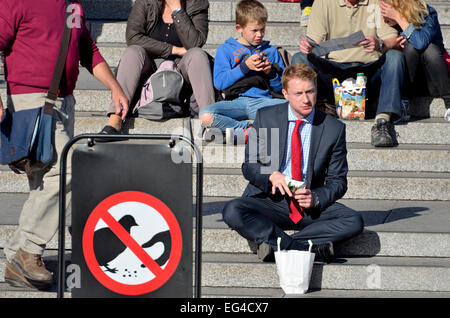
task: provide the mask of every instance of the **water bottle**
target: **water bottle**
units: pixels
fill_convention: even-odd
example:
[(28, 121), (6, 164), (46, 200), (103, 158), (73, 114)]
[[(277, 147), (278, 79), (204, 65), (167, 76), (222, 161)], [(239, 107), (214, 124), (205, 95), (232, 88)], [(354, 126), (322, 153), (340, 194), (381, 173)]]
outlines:
[(366, 87), (367, 77), (363, 75), (365, 74), (363, 73), (357, 73), (356, 84), (357, 85), (361, 87)]

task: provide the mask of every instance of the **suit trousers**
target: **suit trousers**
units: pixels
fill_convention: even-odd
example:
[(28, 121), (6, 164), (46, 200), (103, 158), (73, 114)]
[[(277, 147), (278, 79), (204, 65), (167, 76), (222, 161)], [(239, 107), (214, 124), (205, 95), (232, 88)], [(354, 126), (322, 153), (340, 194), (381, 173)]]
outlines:
[[(22, 209), (19, 220), (19, 225), (13, 235), (9, 240), (4, 250), (6, 258), (11, 261), (19, 248), (29, 253), (36, 254), (43, 254), (46, 245), (52, 238), (55, 234), (58, 228), (59, 214), (59, 197), (60, 153), (67, 142), (73, 137), (74, 131), (74, 113), (75, 101), (74, 96), (70, 95), (63, 98), (59, 98), (56, 102), (53, 116), (56, 120), (55, 137), (55, 149), (53, 162), (56, 163), (48, 170), (36, 170), (32, 169), (33, 173), (28, 179), (30, 193)], [(9, 95), (7, 101), (7, 106), (9, 110), (16, 111), (43, 106), (46, 98), (46, 93), (31, 93), (32, 94)], [(67, 191), (70, 191), (70, 184), (71, 178), (70, 173), (67, 173)], [(68, 155), (67, 167), (67, 171), (71, 171), (70, 164), (71, 150)], [(68, 197), (67, 202), (71, 201)]]
[[(238, 232), (242, 236), (248, 240), (259, 244), (264, 242), (269, 244), (275, 250), (277, 250), (277, 238), (281, 237), (280, 249), (290, 249), (307, 250), (309, 245), (307, 240), (311, 240), (315, 244), (320, 244), (328, 241), (335, 242), (343, 241), (357, 235), (362, 232), (364, 225), (363, 219), (359, 213), (339, 203), (335, 203), (320, 213), (315, 211), (310, 214), (305, 214), (302, 220), (295, 225), (289, 217), (289, 204), (287, 199), (280, 195), (270, 196), (242, 197), (231, 201), (226, 204), (223, 210), (223, 219), (230, 227)], [(296, 232), (291, 235), (286, 234), (284, 230), (295, 230)]]

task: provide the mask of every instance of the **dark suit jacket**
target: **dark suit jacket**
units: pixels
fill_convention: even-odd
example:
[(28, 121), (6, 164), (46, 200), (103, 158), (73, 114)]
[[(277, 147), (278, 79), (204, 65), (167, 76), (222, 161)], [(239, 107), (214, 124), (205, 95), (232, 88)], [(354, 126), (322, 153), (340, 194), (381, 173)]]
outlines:
[[(344, 195), (347, 189), (347, 177), (348, 168), (346, 156), (345, 124), (331, 116), (327, 115), (316, 108), (311, 133), (311, 141), (309, 159), (306, 179), (307, 187), (318, 194), (320, 204), (316, 211), (323, 211)], [(288, 129), (288, 103), (263, 108), (258, 111), (251, 132), (245, 153), (245, 160), (242, 166), (243, 175), (249, 182), (243, 196), (252, 196), (266, 194), (270, 197), (272, 186), (268, 176), (275, 171), (279, 171), (284, 160)], [(267, 128), (266, 132), (261, 128)]]

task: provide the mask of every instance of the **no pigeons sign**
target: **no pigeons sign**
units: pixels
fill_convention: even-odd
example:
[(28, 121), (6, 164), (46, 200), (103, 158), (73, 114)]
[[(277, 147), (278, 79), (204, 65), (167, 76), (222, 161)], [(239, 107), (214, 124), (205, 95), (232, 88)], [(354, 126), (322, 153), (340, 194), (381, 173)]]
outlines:
[(176, 218), (170, 209), (159, 199), (146, 193), (137, 191), (124, 191), (112, 195), (106, 198), (98, 204), (87, 219), (82, 238), (83, 253), (88, 268), (97, 281), (107, 288), (116, 293), (124, 295), (141, 295), (151, 293), (166, 283), (172, 276), (178, 267), (182, 253), (183, 244), (181, 230)]

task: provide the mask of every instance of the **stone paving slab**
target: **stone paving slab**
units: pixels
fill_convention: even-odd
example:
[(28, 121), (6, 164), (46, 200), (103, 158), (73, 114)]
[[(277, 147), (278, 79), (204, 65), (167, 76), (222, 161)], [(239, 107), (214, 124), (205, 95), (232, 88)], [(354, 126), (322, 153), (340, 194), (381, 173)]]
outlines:
[[(84, 11), (88, 19), (117, 19), (126, 20), (132, 7), (134, 0), (81, 0)], [(269, 21), (292, 22), (299, 22), (300, 16), (300, 8), (298, 3), (281, 3), (276, 0), (261, 0), (268, 11), (269, 15)], [(209, 21), (234, 21), (235, 17), (235, 9), (237, 1), (225, 0), (210, 0)], [(438, 11), (439, 20), (441, 24), (450, 24), (450, 15), (448, 3), (445, 1), (427, 1)]]
[[(390, 148), (382, 148), (376, 149), (367, 144), (355, 143), (347, 143), (347, 158), (350, 171), (406, 171), (415, 172), (419, 171), (426, 172), (450, 172), (450, 146), (446, 145), (416, 145), (402, 144), (398, 147)], [(244, 146), (219, 145), (212, 143), (198, 145), (203, 155), (204, 168), (229, 168), (240, 169), (244, 160), (245, 150)]]
[[(359, 290), (352, 290), (310, 289), (306, 294), (300, 295), (285, 295), (281, 288), (229, 288), (201, 287), (201, 297), (204, 298), (283, 298), (415, 298), (419, 299), (426, 298), (450, 298), (450, 292), (445, 292), (396, 291), (381, 291)], [(25, 288), (14, 288), (5, 283), (0, 283), (0, 298), (56, 298), (56, 292), (36, 291)], [(63, 298), (71, 298), (71, 292), (66, 292)]]
[[(353, 176), (349, 173), (348, 180), (348, 190), (344, 197), (346, 199), (370, 199), (393, 200), (431, 200), (450, 201), (450, 194), (448, 190), (450, 187), (450, 178), (436, 175), (434, 180), (428, 175), (421, 177), (417, 177), (410, 173), (405, 173), (403, 177), (399, 177), (394, 173), (385, 172), (383, 176), (374, 176), (369, 172), (365, 172), (363, 176)], [(203, 190), (205, 196), (234, 197), (240, 196), (248, 183), (242, 175), (232, 174), (219, 174), (205, 173), (203, 180), (204, 185)], [(0, 169), (0, 193), (24, 193), (28, 192), (28, 182), (25, 175), (17, 175), (12, 172), (6, 171)], [(195, 180), (193, 180), (194, 196), (195, 194)]]
[[(356, 200), (342, 199), (337, 201), (355, 210), (360, 212), (364, 220), (366, 229), (373, 231), (387, 232), (422, 233), (441, 233), (450, 234), (450, 214), (449, 203), (445, 201), (407, 201), (385, 200)], [(22, 207), (28, 196), (26, 193), (0, 193), (0, 225), (17, 225)], [(221, 213), (225, 204), (234, 198), (224, 197), (203, 197), (203, 227), (207, 229), (228, 229), (228, 226), (223, 222)], [(193, 203), (193, 216), (195, 220), (195, 197)], [(70, 216), (66, 219), (68, 226), (70, 223)], [(67, 215), (70, 215), (70, 205), (67, 211)]]
[[(333, 289), (365, 290), (369, 289), (380, 290), (425, 291), (450, 291), (450, 258), (420, 258), (374, 257), (370, 258), (355, 258), (339, 259), (328, 265), (315, 265), (312, 272), (310, 288)], [(202, 279), (205, 286), (274, 288), (279, 286), (279, 280), (274, 263), (259, 263), (255, 255), (223, 254), (210, 254), (203, 257), (202, 271), (203, 275)]]
[[(372, 199), (395, 200), (433, 200), (450, 201), (450, 194), (448, 190), (450, 187), (450, 179), (432, 179), (428, 177), (421, 178), (410, 175), (402, 177), (391, 177), (390, 173), (386, 172), (383, 177), (372, 177), (368, 171), (364, 176), (353, 176), (349, 173), (348, 180), (348, 190), (344, 197), (347, 199)], [(206, 174), (204, 177), (204, 195), (209, 196), (218, 196), (233, 197), (240, 196), (248, 183), (242, 175), (220, 175)]]
[[(362, 256), (362, 255), (395, 256), (450, 257), (450, 213), (445, 202), (408, 201), (352, 200), (340, 200), (340, 202), (360, 212), (365, 222), (365, 231), (357, 237), (336, 246), (336, 250), (339, 255)], [(203, 252), (236, 253), (249, 253), (248, 242), (233, 231), (223, 222), (221, 214), (223, 207), (229, 200), (225, 198), (205, 198), (203, 212)], [(0, 247), (4, 247), (7, 240), (12, 234), (16, 227), (22, 204), (27, 195), (0, 194)], [(15, 206), (10, 209), (4, 209), (14, 196), (18, 198)], [(57, 237), (55, 236), (47, 246), (52, 249), (57, 248)], [(66, 232), (66, 248), (71, 249), (71, 236)], [(67, 220), (67, 225), (70, 225), (70, 208)], [(192, 224), (195, 224), (195, 216)]]
[[(105, 115), (111, 100), (111, 96), (110, 92), (106, 87), (84, 68), (80, 68), (80, 72), (76, 87), (74, 94), (77, 103), (76, 107), (77, 111), (86, 112), (99, 112)], [(410, 112), (414, 117), (423, 118), (428, 118), (428, 117), (441, 119), (444, 123), (443, 116), (446, 109), (442, 99), (422, 96), (418, 96), (410, 100)], [(99, 47), (103, 54), (104, 53), (110, 67), (116, 67), (121, 54), (123, 47), (116, 48), (112, 47)], [(0, 74), (0, 95), (5, 102), (6, 100), (6, 85), (4, 81), (4, 76)], [(213, 49), (206, 50), (209, 52), (215, 54)], [(291, 48), (293, 54), (296, 48)]]
[[(326, 265), (315, 264), (312, 273), (310, 285), (310, 289), (331, 289), (364, 290), (393, 291), (397, 290), (410, 291), (450, 292), (450, 258), (425, 258), (403, 257), (370, 257), (368, 258), (338, 258), (333, 263)], [(275, 288), (279, 288), (279, 280), (274, 263), (261, 263), (254, 254), (237, 254), (205, 253), (202, 258), (202, 286), (219, 287)], [(4, 282), (4, 276), (5, 258), (0, 258), (0, 282)], [(56, 267), (56, 260), (54, 256), (49, 257), (43, 256), (49, 267)]]
[[(265, 39), (270, 41), (272, 45), (281, 46), (292, 46), (297, 45), (306, 32), (305, 28), (300, 28), (298, 22), (268, 22), (266, 28)], [(125, 43), (126, 21), (99, 21), (88, 21), (88, 27), (94, 40), (99, 43)], [(227, 38), (237, 36), (234, 24), (229, 22), (210, 22), (209, 27), (208, 38), (206, 44), (213, 45), (219, 45), (224, 43)], [(444, 41), (448, 45), (450, 37), (450, 26), (442, 25), (441, 28)]]

